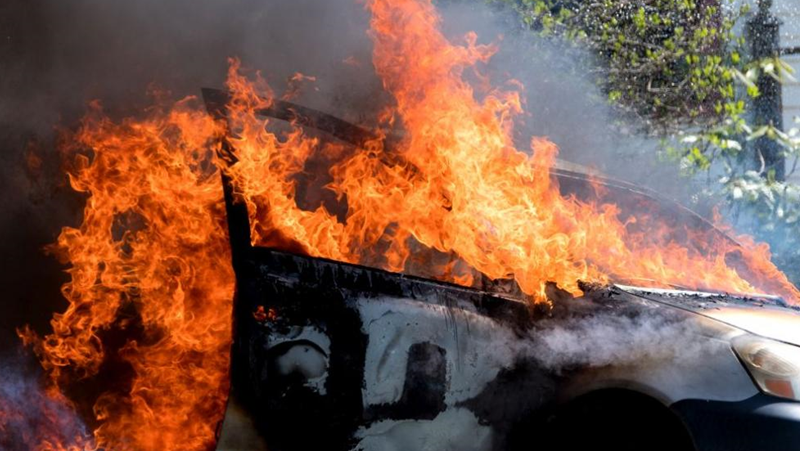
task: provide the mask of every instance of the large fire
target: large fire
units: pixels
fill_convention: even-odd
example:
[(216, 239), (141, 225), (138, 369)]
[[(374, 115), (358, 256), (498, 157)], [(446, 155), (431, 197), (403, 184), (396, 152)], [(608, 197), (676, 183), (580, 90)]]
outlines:
[[(350, 153), (341, 151), (341, 144), (323, 143), (293, 125), (288, 133), (269, 132), (269, 122), (254, 113), (274, 98), (261, 79), (253, 83), (241, 75), (238, 61), (232, 60), (227, 86), (233, 97), (228, 109), (231, 142), (238, 160), (228, 170), (249, 209), (254, 244), (280, 247), (288, 245), (309, 255), (403, 271), (420, 266), (419, 255), (448, 255), (447, 259), (426, 262), (431, 276), (470, 286), (478, 274), (493, 279), (512, 279), (536, 302), (546, 302), (544, 287), (548, 281), (579, 295), (578, 281), (646, 280), (655, 285), (676, 285), (735, 292), (766, 292), (797, 301), (800, 293), (770, 262), (767, 247), (745, 240), (742, 246), (703, 231), (683, 230), (678, 233), (691, 239), (675, 240), (676, 230), (639, 226), (648, 219), (622, 217), (611, 203), (588, 203), (562, 196), (549, 174), (557, 153), (556, 145), (544, 139), (534, 139), (528, 152), (515, 149), (512, 140), (513, 119), (522, 109), (519, 93), (467, 83), (464, 71), (478, 71), (496, 49), (491, 45), (478, 45), (474, 33), (453, 44), (439, 30), (439, 18), (430, 0), (368, 0), (374, 67), (395, 102), (386, 107), (377, 136), (385, 136), (389, 128), (402, 129), (402, 138), (388, 149), (379, 138)], [(112, 122), (95, 104), (78, 131), (64, 140), (72, 188), (87, 195), (83, 221), (79, 228), (64, 228), (53, 250), (68, 263), (71, 281), (62, 288), (70, 307), (52, 319), (53, 333), (41, 339), (28, 330), (20, 332), (40, 358), (55, 397), (65, 394), (94, 430), (92, 441), (54, 443), (51, 438), (31, 437), (40, 449), (205, 449), (210, 446), (225, 403), (234, 280), (226, 234), (223, 199), (215, 150), (227, 129), (210, 118), (196, 99), (187, 99), (168, 107), (153, 108), (141, 118)], [(317, 151), (341, 156), (329, 170), (331, 181), (325, 188), (347, 205), (344, 219), (321, 204), (314, 209), (298, 207), (296, 179)]]

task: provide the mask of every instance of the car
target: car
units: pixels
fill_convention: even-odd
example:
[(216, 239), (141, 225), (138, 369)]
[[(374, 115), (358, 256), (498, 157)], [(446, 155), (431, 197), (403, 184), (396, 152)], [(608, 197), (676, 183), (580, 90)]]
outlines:
[[(512, 283), (482, 279), (467, 287), (425, 277), (307, 256), (289, 249), (252, 246), (246, 206), (235, 201), (232, 180), (223, 178), (236, 285), (230, 397), (218, 438), (217, 450), (268, 449), (272, 451), (307, 450), (568, 450), (584, 448), (626, 450), (763, 450), (792, 448), (800, 442), (800, 312), (780, 298), (768, 295), (694, 291), (678, 287), (655, 289), (630, 283), (581, 285), (584, 295), (577, 298), (553, 284), (546, 286), (551, 305), (534, 304)], [(551, 170), (563, 194), (585, 198), (611, 196), (622, 209), (635, 208), (654, 220), (687, 224), (718, 240), (733, 240), (687, 209), (633, 185), (564, 167)], [(259, 113), (290, 121), (357, 145), (369, 133), (332, 116), (280, 100)], [(226, 92), (203, 90), (208, 111), (222, 120), (225, 116)]]

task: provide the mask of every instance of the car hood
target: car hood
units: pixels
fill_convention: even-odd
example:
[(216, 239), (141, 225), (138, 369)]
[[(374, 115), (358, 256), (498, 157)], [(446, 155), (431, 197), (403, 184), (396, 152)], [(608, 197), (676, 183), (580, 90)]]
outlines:
[(790, 306), (780, 298), (766, 295), (737, 295), (720, 293), (648, 288), (620, 285), (615, 286), (627, 293), (652, 301), (699, 314), (751, 333), (800, 346), (800, 309)]

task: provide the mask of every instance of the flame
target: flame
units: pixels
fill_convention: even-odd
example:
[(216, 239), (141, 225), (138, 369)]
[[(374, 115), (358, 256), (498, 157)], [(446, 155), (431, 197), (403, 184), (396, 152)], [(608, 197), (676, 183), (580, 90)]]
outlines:
[(94, 436), (98, 448), (148, 450), (207, 449), (224, 408), (231, 336), (231, 302), (234, 282), (224, 220), (224, 206), (212, 143), (221, 131), (194, 100), (187, 98), (166, 111), (153, 108), (143, 120), (127, 119), (117, 124), (104, 115), (97, 104), (62, 150), (71, 157), (70, 185), (88, 196), (80, 228), (64, 228), (53, 250), (69, 264), (70, 281), (61, 290), (69, 304), (65, 312), (54, 315), (51, 334), (40, 340), (28, 330), (20, 334), (33, 345), (53, 385), (68, 394), (77, 391), (95, 393), (87, 402), (95, 425)]
[[(671, 285), (736, 292), (767, 291), (797, 302), (800, 293), (771, 262), (767, 246), (739, 236), (739, 244), (711, 229), (683, 224), (663, 224), (648, 214), (629, 216), (611, 202), (563, 196), (551, 175), (558, 149), (546, 139), (535, 138), (528, 152), (516, 149), (512, 140), (513, 120), (523, 110), (519, 92), (489, 89), (479, 69), (497, 51), (495, 45), (479, 45), (474, 32), (454, 44), (439, 31), (440, 18), (429, 0), (367, 0), (375, 70), (394, 99), (381, 116), (376, 138), (353, 150), (310, 136), (298, 125), (278, 134), (256, 111), (276, 98), (261, 77), (252, 82), (240, 74), (240, 62), (231, 60), (227, 86), (232, 94), (226, 127), (214, 122), (194, 99), (185, 99), (168, 108), (153, 107), (143, 117), (113, 121), (95, 104), (74, 136), (64, 139), (71, 187), (87, 196), (81, 227), (63, 229), (53, 250), (69, 265), (70, 282), (62, 288), (69, 307), (52, 319), (53, 333), (41, 339), (26, 329), (19, 333), (37, 352), (54, 392), (70, 397), (94, 430), (94, 442), (81, 448), (160, 450), (209, 448), (224, 406), (227, 383), (234, 276), (231, 268), (216, 147), (225, 134), (234, 150), (237, 162), (226, 168), (250, 214), (252, 243), (348, 262), (366, 264), (397, 271), (417, 272), (469, 286), (479, 278), (512, 279), (537, 302), (545, 302), (545, 284), (552, 281), (571, 293), (580, 294), (579, 281), (638, 280), (654, 286)], [(316, 157), (331, 161), (324, 184), (329, 199), (301, 209), (297, 182)], [(383, 140), (392, 128), (404, 130), (399, 140)], [(478, 74), (478, 91), (467, 80), (466, 72)], [(268, 321), (270, 313), (257, 310), (254, 315)]]
[(385, 88), (396, 100), (387, 114), (386, 124), (402, 123), (405, 137), (390, 150), (377, 140), (331, 168), (328, 188), (347, 203), (346, 220), (341, 221), (323, 205), (312, 211), (298, 209), (293, 175), (300, 173), (318, 143), (295, 127), (284, 141), (264, 129), (270, 124), (253, 113), (266, 103), (232, 65), (228, 83), (236, 98), (229, 110), (235, 136), (233, 143), (240, 161), (230, 169), (250, 210), (253, 244), (279, 247), (288, 241), (310, 255), (379, 266), (395, 271), (408, 271), (421, 247), (454, 257), (442, 263), (427, 261), (433, 276), (464, 284), (474, 281), (474, 270), (492, 279), (513, 278), (524, 292), (543, 302), (548, 280), (575, 294), (580, 294), (578, 281), (636, 280), (649, 285), (672, 285), (736, 292), (766, 291), (780, 294), (793, 301), (799, 299), (797, 289), (770, 263), (768, 248), (743, 239), (743, 246), (708, 228), (693, 229), (685, 225), (667, 227), (646, 217), (623, 218), (614, 203), (589, 203), (561, 195), (550, 174), (558, 151), (554, 144), (538, 137), (531, 142), (532, 155), (515, 149), (512, 139), (513, 118), (522, 111), (519, 92), (492, 90), (477, 94), (464, 75), (490, 59), (496, 46), (477, 44), (477, 35), (469, 33), (461, 45), (448, 41), (439, 30), (439, 16), (429, 0), (371, 1), (366, 4), (372, 15), (370, 34), (374, 42), (373, 62)]

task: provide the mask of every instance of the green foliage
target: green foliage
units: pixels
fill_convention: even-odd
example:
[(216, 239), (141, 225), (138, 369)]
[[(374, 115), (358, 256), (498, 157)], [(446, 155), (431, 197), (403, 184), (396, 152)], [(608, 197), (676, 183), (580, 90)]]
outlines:
[(637, 124), (647, 133), (665, 134), (687, 126), (714, 124), (723, 121), (736, 102), (735, 71), (744, 71), (741, 44), (733, 33), (734, 25), (748, 11), (746, 7), (727, 12), (703, 2), (688, 0), (642, 0), (637, 2), (606, 0), (587, 1), (577, 0), (498, 0), (511, 4), (519, 13), (524, 23), (541, 35), (565, 39), (594, 56), (596, 82), (608, 93), (608, 99), (628, 121)]

